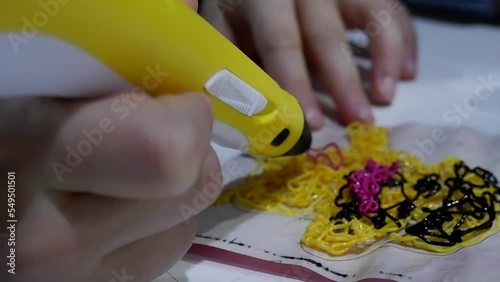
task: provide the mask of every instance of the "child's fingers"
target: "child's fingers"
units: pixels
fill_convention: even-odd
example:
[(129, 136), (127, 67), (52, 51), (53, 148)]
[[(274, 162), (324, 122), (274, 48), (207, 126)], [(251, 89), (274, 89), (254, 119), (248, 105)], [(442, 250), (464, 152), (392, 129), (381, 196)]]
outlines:
[(321, 113), (311, 85), (304, 55), (299, 25), (296, 15), (294, 1), (288, 0), (254, 0), (244, 2), (242, 8), (247, 10), (246, 14), (248, 18), (257, 49), (262, 60), (265, 69), (283, 88), (295, 96), (301, 104), (305, 112), (307, 120), (313, 129), (317, 129), (321, 127), (323, 123), (323, 118)]
[[(42, 184), (38, 183), (37, 190), (32, 194), (28, 205), (22, 209), (25, 211), (20, 219), (17, 229), (17, 240), (22, 243), (17, 246), (17, 263), (20, 269), (25, 271), (19, 271), (16, 274), (18, 281), (38, 281), (42, 282), (63, 281), (71, 281), (72, 276), (66, 276), (63, 274), (70, 275), (72, 270), (81, 275), (85, 272), (85, 265), (80, 265), (81, 270), (73, 268), (79, 261), (79, 242), (76, 237), (71, 225), (53, 202), (51, 197), (45, 193), (43, 189), (39, 189)], [(24, 190), (28, 187), (21, 187), (20, 191)]]
[(402, 72), (403, 50), (404, 47), (400, 31), (401, 29), (396, 25), (390, 25), (383, 30), (379, 36), (375, 36), (371, 41), (369, 49), (373, 63), (373, 67), (370, 80), (370, 95), (375, 102), (382, 104), (387, 104), (391, 103), (396, 93), (397, 84)]
[(399, 25), (401, 29), (403, 37), (403, 43), (404, 49), (402, 65), (402, 79), (412, 79), (416, 77), (418, 68), (417, 64), (418, 48), (418, 41), (416, 31), (414, 26), (412, 23), (411, 16), (407, 10), (402, 3), (396, 2), (395, 7), (396, 14), (399, 21)]
[(341, 120), (346, 123), (356, 121), (372, 122), (373, 118), (368, 100), (362, 88), (361, 81), (356, 66), (345, 42), (345, 30), (336, 6), (333, 0), (317, 0), (315, 1), (297, 0), (297, 9), (301, 22), (302, 31), (312, 60), (319, 73), (322, 83), (325, 87), (327, 92), (332, 96), (340, 115)]
[(215, 28), (223, 35), (229, 40), (235, 44), (235, 35), (233, 29), (230, 25), (228, 19), (227, 21), (226, 14), (229, 12), (224, 10), (220, 7), (225, 3), (218, 3), (214, 1), (211, 0), (207, 1), (203, 1), (200, 6), (200, 11), (204, 18)]
[[(205, 162), (201, 177), (193, 187), (181, 195), (167, 198), (147, 199), (121, 199), (90, 194), (64, 193), (58, 193), (55, 201), (68, 222), (75, 230), (79, 242), (84, 242), (82, 253), (99, 257), (133, 242), (164, 231), (185, 221), (189, 221), (200, 212), (210, 206), (218, 197), (222, 189), (222, 179), (221, 174), (214, 171), (212, 167), (219, 164), (215, 152), (211, 150)], [(149, 187), (143, 187), (146, 191)]]
[(255, 59), (256, 52), (252, 34), (249, 26), (242, 14), (246, 11), (241, 8), (243, 1), (234, 1), (234, 3), (230, 3), (220, 2), (220, 0), (209, 0), (201, 2), (200, 12), (206, 20), (230, 41), (249, 57)]
[(392, 0), (340, 0), (339, 4), (347, 24), (353, 27), (363, 29), (367, 34), (370, 40), (370, 45), (369, 50), (373, 65), (370, 81), (370, 96), (373, 101), (379, 104), (387, 104), (392, 102), (396, 89), (397, 82), (401, 76), (402, 71), (403, 51), (407, 47), (403, 45), (403, 36), (398, 17), (391, 13), (391, 6)]
[[(208, 100), (200, 94), (184, 94), (172, 96), (164, 96), (157, 99), (129, 93), (97, 100), (79, 102), (66, 102), (64, 106), (74, 103), (73, 108), (68, 114), (67, 119), (54, 139), (50, 156), (46, 159), (47, 175), (53, 188), (64, 191), (79, 192), (87, 192), (121, 198), (145, 198), (168, 197), (184, 193), (196, 183), (210, 146), (212, 123), (212, 113)], [(213, 167), (215, 171), (221, 168)]]
[(125, 281), (151, 281), (167, 271), (178, 261), (185, 255), (191, 245), (195, 235), (196, 230), (194, 222), (182, 223), (172, 228), (152, 236), (135, 241), (107, 255), (100, 263), (94, 277), (94, 281), (111, 281), (118, 275)]
[[(213, 167), (218, 167), (218, 158), (213, 150), (209, 150), (199, 181), (182, 195), (167, 198), (147, 199), (121, 199), (87, 193), (60, 192), (52, 190), (38, 190), (29, 209), (25, 212), (20, 229), (21, 238), (27, 243), (20, 248), (22, 266), (32, 268), (31, 274), (47, 278), (52, 273), (59, 273), (58, 277), (70, 281), (74, 272), (85, 281), (92, 281), (89, 276), (99, 264), (100, 260), (105, 257), (106, 264), (111, 264), (117, 257), (110, 258), (107, 254), (114, 253), (128, 254), (117, 250), (123, 250), (136, 242), (169, 233), (172, 228), (189, 225), (191, 230), (192, 218), (212, 204), (217, 198), (222, 189), (222, 180), (221, 173), (214, 172)], [(169, 248), (173, 245), (161, 245), (164, 249), (157, 249), (170, 259), (161, 263), (171, 264), (185, 252), (193, 237), (193, 231), (180, 236), (171, 237), (177, 247)], [(26, 281), (32, 281), (34, 277), (27, 277)], [(147, 191), (149, 187), (138, 187)], [(63, 265), (64, 271), (57, 268)], [(28, 240), (34, 233), (36, 236)]]

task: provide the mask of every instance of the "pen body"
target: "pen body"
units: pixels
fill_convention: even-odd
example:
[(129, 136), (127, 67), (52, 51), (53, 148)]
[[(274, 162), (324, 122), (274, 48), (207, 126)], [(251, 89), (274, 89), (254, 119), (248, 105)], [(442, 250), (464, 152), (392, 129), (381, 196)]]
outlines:
[(301, 109), (296, 99), (286, 92), (270, 77), (201, 17), (180, 0), (111, 0), (107, 1), (89, 0), (56, 0), (36, 1), (21, 0), (4, 3), (0, 19), (0, 59), (5, 62), (0, 71), (0, 94), (37, 95), (45, 94), (75, 97), (91, 93), (100, 94), (137, 89), (152, 95), (172, 94), (193, 91), (206, 93), (212, 101), (214, 110), (214, 141), (218, 144), (252, 154), (272, 157), (303, 152), (310, 142), (310, 134)]

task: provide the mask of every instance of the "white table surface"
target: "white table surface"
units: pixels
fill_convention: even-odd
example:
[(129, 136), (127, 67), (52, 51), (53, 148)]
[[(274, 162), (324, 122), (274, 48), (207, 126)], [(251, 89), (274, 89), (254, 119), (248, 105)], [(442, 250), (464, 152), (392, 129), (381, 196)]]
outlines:
[[(397, 97), (393, 105), (389, 107), (374, 109), (378, 125), (391, 126), (407, 121), (416, 121), (433, 126), (452, 126), (456, 122), (463, 126), (470, 126), (482, 131), (486, 131), (492, 134), (500, 134), (500, 28), (482, 25), (460, 24), (455, 24), (433, 21), (425, 19), (416, 19), (416, 25), (418, 30), (420, 59), (419, 64), (419, 76), (417, 80), (400, 84)], [(277, 281), (298, 281), (282, 277), (274, 276), (203, 260), (198, 260), (187, 256), (169, 271), (154, 281), (159, 282), (175, 281), (184, 282), (237, 282), (260, 281), (264, 282)], [(477, 109), (467, 111), (461, 114), (457, 113), (455, 107), (469, 102), (481, 83), (481, 78), (487, 81), (489, 79), (493, 82), (489, 90), (482, 89), (488, 98), (479, 101)], [(222, 162), (234, 156), (235, 152), (217, 148), (217, 152)], [(453, 121), (443, 116), (447, 113), (456, 117)]]

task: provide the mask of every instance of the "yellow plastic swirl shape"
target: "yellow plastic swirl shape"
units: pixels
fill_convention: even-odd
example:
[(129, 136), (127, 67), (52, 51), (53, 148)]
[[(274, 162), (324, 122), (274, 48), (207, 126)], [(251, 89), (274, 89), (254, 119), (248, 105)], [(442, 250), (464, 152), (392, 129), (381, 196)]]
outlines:
[[(354, 123), (347, 127), (350, 144), (349, 148), (341, 148), (341, 155), (330, 146), (325, 149), (323, 153), (327, 154), (334, 163), (344, 159), (341, 168), (333, 168), (325, 162), (315, 161), (306, 155), (262, 161), (258, 166), (258, 170), (250, 176), (239, 186), (226, 190), (215, 205), (225, 204), (230, 202), (248, 209), (275, 213), (286, 216), (310, 216), (311, 222), (302, 237), (301, 243), (308, 247), (333, 256), (339, 256), (347, 254), (359, 254), (369, 247), (381, 240), (388, 239), (403, 246), (421, 249), (436, 253), (448, 253), (463, 247), (475, 244), (499, 230), (498, 218), (499, 204), (492, 198), (500, 192), (497, 186), (487, 183), (477, 175), (470, 174), (464, 175), (464, 180), (476, 185), (472, 190), (473, 195), (483, 202), (490, 201), (495, 212), (492, 218), (455, 213), (444, 223), (441, 230), (434, 230), (430, 225), (429, 232), (451, 235), (458, 225), (464, 230), (472, 230), (462, 236), (462, 242), (450, 245), (429, 244), (421, 237), (406, 233), (405, 229), (422, 221), (430, 213), (422, 211), (426, 208), (433, 210), (441, 207), (451, 189), (441, 181), (441, 190), (427, 197), (417, 197), (417, 191), (413, 188), (418, 180), (435, 173), (442, 180), (455, 177), (455, 165), (463, 162), (452, 156), (432, 165), (426, 165), (407, 152), (390, 150), (387, 129), (359, 123)], [(416, 198), (413, 202), (414, 208), (408, 217), (399, 219), (397, 209), (387, 209), (388, 214), (398, 219), (399, 225), (388, 219), (382, 228), (376, 228), (371, 220), (366, 217), (347, 219), (343, 218), (331, 220), (342, 209), (334, 203), (341, 189), (348, 182), (344, 177), (353, 171), (362, 169), (369, 159), (388, 166), (393, 162), (399, 162), (400, 168), (398, 172), (405, 180), (403, 189), (382, 188), (379, 197), (381, 209), (385, 209), (398, 204), (409, 198)], [(455, 201), (464, 200), (464, 195), (459, 191), (452, 193), (450, 200)], [(489, 219), (493, 226), (473, 231), (475, 227), (486, 224)], [(438, 238), (439, 234), (435, 236), (427, 236), (440, 243), (447, 240)], [(455, 209), (467, 209), (467, 204)]]

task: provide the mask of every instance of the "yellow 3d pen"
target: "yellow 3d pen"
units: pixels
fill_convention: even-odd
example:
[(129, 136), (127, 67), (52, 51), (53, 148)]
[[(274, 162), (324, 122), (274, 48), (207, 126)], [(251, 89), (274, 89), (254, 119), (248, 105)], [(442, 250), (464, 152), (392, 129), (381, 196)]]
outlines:
[(284, 90), (270, 77), (208, 23), (181, 0), (16, 0), (2, 2), (0, 9), (0, 96), (13, 95), (35, 95), (48, 94), (67, 97), (76, 97), (89, 93), (102, 94), (141, 88), (151, 95), (197, 91), (205, 93), (211, 98), (215, 117), (213, 132), (215, 143), (250, 154), (271, 157), (301, 154), (309, 148), (311, 141), (311, 134), (298, 101)]

